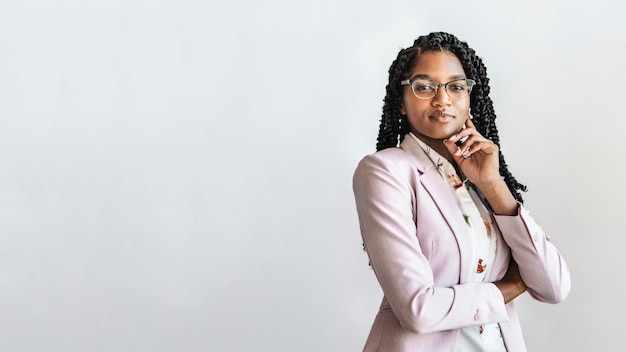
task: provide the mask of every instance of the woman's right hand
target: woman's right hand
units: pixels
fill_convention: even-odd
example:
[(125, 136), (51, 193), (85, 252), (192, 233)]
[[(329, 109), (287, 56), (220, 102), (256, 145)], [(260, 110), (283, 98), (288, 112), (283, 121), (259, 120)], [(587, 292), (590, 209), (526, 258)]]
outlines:
[(511, 301), (518, 296), (526, 291), (527, 287), (523, 281), (520, 274), (518, 266), (514, 259), (511, 256), (510, 260), (509, 265), (507, 272), (504, 277), (500, 280), (494, 283), (500, 290), (504, 298), (505, 304)]

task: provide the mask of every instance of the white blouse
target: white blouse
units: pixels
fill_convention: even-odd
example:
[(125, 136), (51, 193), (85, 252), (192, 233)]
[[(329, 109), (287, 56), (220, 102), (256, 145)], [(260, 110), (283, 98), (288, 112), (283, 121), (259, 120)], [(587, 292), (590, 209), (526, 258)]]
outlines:
[[(465, 221), (469, 228), (472, 238), (471, 259), (476, 265), (468, 265), (469, 272), (461, 273), (461, 283), (472, 282), (486, 282), (495, 258), (496, 250), (496, 236), (491, 235), (495, 232), (491, 214), (476, 191), (473, 185), (468, 180), (462, 181), (451, 163), (423, 142), (412, 133), (409, 134), (415, 139), (436, 166), (443, 179), (447, 180), (451, 191), (454, 195)], [(461, 328), (457, 344), (456, 351), (507, 352), (504, 343), (498, 322), (476, 326), (469, 326)]]

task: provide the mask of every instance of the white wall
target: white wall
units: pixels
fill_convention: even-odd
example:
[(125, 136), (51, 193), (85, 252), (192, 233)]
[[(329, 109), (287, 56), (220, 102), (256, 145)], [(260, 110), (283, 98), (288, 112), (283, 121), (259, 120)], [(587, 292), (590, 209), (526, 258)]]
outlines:
[(530, 351), (610, 351), (621, 339), (617, 318), (625, 315), (623, 275), (623, 174), (624, 92), (626, 49), (623, 1), (540, 1), (455, 1), (439, 2), (355, 0), (209, 2), (197, 0), (55, 0), (1, 1), (0, 7), (0, 351), (360, 351), (382, 295), (363, 253), (351, 190), (351, 175), (359, 159), (374, 149), (388, 67), (401, 47), (409, 46), (418, 35), (437, 30), (451, 31), (474, 47), (488, 66), (503, 148), (513, 173), (531, 188), (525, 202), (570, 262), (574, 289), (566, 302), (552, 307), (522, 296), (519, 306)]

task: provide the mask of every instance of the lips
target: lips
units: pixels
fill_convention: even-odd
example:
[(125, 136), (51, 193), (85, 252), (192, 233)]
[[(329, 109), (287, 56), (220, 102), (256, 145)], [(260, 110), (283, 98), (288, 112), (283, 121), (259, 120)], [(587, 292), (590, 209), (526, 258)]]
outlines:
[(429, 115), (430, 118), (440, 122), (447, 122), (453, 119), (454, 119), (454, 115), (448, 113), (444, 111), (439, 111)]

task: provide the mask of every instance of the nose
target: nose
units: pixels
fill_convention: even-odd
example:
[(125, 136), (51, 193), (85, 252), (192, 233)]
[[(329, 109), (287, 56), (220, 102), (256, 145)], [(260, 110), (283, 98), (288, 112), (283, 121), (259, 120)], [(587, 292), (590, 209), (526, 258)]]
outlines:
[(438, 89), (435, 95), (432, 99), (432, 105), (435, 106), (450, 106), (451, 102), (450, 97), (447, 92), (447, 87), (442, 85)]

